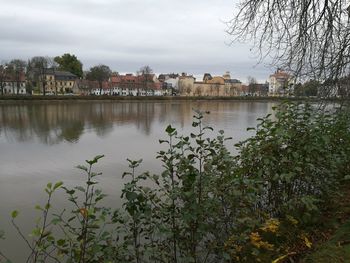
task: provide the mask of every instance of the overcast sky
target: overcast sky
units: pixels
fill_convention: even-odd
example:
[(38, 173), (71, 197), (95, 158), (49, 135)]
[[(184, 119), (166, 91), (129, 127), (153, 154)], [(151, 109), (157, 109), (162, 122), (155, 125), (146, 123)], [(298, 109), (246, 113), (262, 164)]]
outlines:
[(9, 60), (13, 58), (27, 59), (33, 56), (56, 56), (65, 53), (75, 54), (82, 62), (85, 69), (97, 64), (107, 64), (113, 71), (124, 72), (136, 72), (142, 65), (150, 65), (155, 73), (185, 72), (199, 76), (208, 71), (214, 75), (221, 75), (226, 71), (231, 71), (231, 77), (246, 82), (248, 75), (254, 76), (260, 81), (265, 81), (273, 70), (261, 64), (257, 65), (257, 57), (249, 51), (250, 45), (237, 43), (230, 45), (231, 39), (229, 35), (225, 33), (226, 26), (224, 22), (231, 19), (237, 0), (57, 0), (0, 0), (0, 60)]

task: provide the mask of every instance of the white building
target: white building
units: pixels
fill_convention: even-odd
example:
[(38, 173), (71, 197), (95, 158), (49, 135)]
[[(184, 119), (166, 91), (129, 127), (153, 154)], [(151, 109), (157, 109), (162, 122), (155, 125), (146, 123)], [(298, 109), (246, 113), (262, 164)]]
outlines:
[(283, 96), (292, 94), (294, 91), (294, 84), (295, 80), (293, 76), (284, 71), (280, 69), (277, 69), (277, 71), (269, 77), (269, 96)]
[[(2, 84), (4, 84), (3, 89), (3, 93), (6, 94), (10, 95), (13, 94), (18, 94), (23, 95), (27, 93), (26, 89), (26, 85), (25, 81), (18, 81), (20, 82), (12, 81), (7, 81)], [(18, 93), (17, 91), (18, 89)]]

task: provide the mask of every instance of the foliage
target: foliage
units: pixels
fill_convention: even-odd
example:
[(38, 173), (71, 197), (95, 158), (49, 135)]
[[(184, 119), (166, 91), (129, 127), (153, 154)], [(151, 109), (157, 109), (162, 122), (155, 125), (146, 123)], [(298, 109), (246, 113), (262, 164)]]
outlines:
[[(137, 172), (142, 160), (128, 160), (130, 170), (122, 176), (128, 179), (122, 191), (123, 206), (121, 210), (106, 207), (100, 204), (105, 196), (97, 187), (99, 174), (91, 169), (103, 156), (98, 156), (87, 162), (88, 166), (78, 166), (86, 174), (86, 183), (69, 190), (60, 183), (47, 185), (48, 201), (44, 207), (37, 207), (42, 216), (32, 234), (32, 243), (21, 232), (15, 221), (19, 212), (12, 212), (13, 224), (32, 251), (27, 262), (44, 262), (49, 258), (56, 262), (192, 262), (279, 262), (299, 252), (294, 249), (298, 243), (306, 250), (313, 246), (308, 231), (309, 226), (320, 222), (318, 216), (329, 199), (338, 189), (349, 173), (350, 141), (350, 115), (334, 110), (330, 112), (319, 112), (309, 105), (288, 103), (279, 105), (274, 115), (260, 119), (254, 136), (236, 145), (239, 154), (233, 156), (227, 148), (230, 138), (226, 138), (222, 130), (215, 138), (212, 133), (213, 129), (204, 125), (202, 121), (206, 113), (195, 111), (193, 125), (194, 131), (188, 136), (181, 136), (170, 124), (166, 129), (167, 138), (159, 141), (167, 147), (159, 152), (157, 158), (162, 162), (163, 171), (160, 175)], [(58, 213), (51, 213), (51, 196), (58, 189), (64, 190), (71, 208)]]
[(295, 90), (294, 92), (296, 96), (308, 96), (306, 97), (313, 96), (317, 96), (318, 94), (318, 90), (321, 86), (321, 83), (318, 81), (314, 80), (310, 80), (302, 84), (298, 84), (295, 86)]
[(72, 55), (68, 53), (66, 53), (61, 56), (56, 56), (54, 59), (55, 62), (58, 63), (60, 71), (61, 70), (62, 70), (70, 72), (74, 74), (80, 78), (83, 76), (83, 66), (82, 64), (75, 55)]
[(103, 82), (108, 80), (111, 75), (112, 71), (111, 70), (108, 66), (104, 65), (96, 65), (98, 66), (91, 67), (89, 71), (87, 72), (86, 77), (87, 80), (96, 81), (99, 83), (100, 90), (100, 94), (102, 94), (102, 88)]
[(105, 65), (100, 65), (92, 67), (91, 67), (88, 73), (87, 74), (86, 78), (89, 80), (97, 81), (101, 82), (103, 81), (107, 81), (111, 74), (111, 71), (109, 67)]

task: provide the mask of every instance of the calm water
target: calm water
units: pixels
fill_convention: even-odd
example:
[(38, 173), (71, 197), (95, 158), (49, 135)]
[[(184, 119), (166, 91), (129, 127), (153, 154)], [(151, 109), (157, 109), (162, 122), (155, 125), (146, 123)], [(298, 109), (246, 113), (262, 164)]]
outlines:
[[(135, 159), (143, 159), (142, 169), (158, 173), (160, 165), (155, 159), (156, 153), (161, 147), (157, 141), (161, 138), (165, 138), (164, 130), (168, 124), (172, 124), (183, 134), (190, 134), (193, 109), (198, 109), (211, 112), (205, 118), (204, 122), (214, 127), (216, 131), (221, 129), (225, 130), (226, 135), (234, 138), (229, 146), (233, 151), (233, 144), (251, 135), (245, 129), (256, 125), (256, 119), (270, 113), (274, 103), (264, 102), (208, 101), (195, 102), (185, 101), (167, 102), (47, 102), (0, 104), (0, 229), (6, 230), (7, 242), (0, 241), (0, 249), (17, 262), (21, 262), (21, 256), (25, 254), (24, 244), (18, 241), (18, 237), (9, 223), (9, 215), (12, 210), (17, 209), (21, 212), (18, 220), (26, 234), (32, 228), (35, 220), (38, 215), (34, 209), (35, 204), (42, 204), (45, 200), (43, 189), (47, 182), (64, 181), (65, 185), (71, 186), (80, 184), (83, 177), (75, 166), (98, 154), (106, 155), (95, 168), (103, 173), (100, 186), (109, 196), (107, 202), (111, 205), (120, 206), (118, 199), (124, 182), (121, 178), (122, 173), (127, 170), (126, 158)], [(63, 197), (57, 194), (54, 201), (58, 208), (64, 207)]]

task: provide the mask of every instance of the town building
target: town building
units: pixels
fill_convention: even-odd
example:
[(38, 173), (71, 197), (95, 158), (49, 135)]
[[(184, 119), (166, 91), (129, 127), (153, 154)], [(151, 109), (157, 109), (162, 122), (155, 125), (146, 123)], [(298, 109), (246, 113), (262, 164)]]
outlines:
[(269, 77), (269, 96), (287, 96), (293, 94), (294, 90), (294, 84), (295, 80), (294, 77), (281, 69), (277, 69), (277, 71)]
[(40, 92), (44, 94), (44, 88), (46, 94), (56, 94), (56, 95), (60, 94), (73, 93), (73, 89), (75, 85), (75, 83), (78, 78), (77, 76), (69, 72), (57, 70), (53, 68), (48, 68), (43, 70), (43, 73), (39, 76), (39, 80)]
[(205, 73), (202, 81), (198, 81), (192, 76), (188, 76), (184, 73), (179, 79), (179, 89), (181, 95), (190, 96), (242, 96), (242, 89), (241, 91), (242, 84), (239, 80), (235, 79), (231, 79), (229, 72), (227, 72), (222, 76), (213, 76), (209, 73)]
[(12, 75), (6, 76), (6, 75), (1, 79), (0, 88), (1, 88), (0, 92), (5, 95), (12, 95), (17, 94), (22, 95), (27, 94), (26, 85), (26, 78), (24, 72), (19, 72), (16, 77)]
[(131, 96), (159, 96), (163, 95), (162, 87), (161, 83), (157, 78), (155, 74), (148, 74), (138, 75), (128, 74), (122, 75), (116, 74), (111, 76), (110, 81), (110, 86), (112, 90), (110, 95)]
[(179, 74), (172, 73), (170, 74), (161, 74), (158, 76), (158, 80), (160, 81), (162, 89), (165, 95), (175, 95), (179, 93)]
[(180, 77), (179, 78), (178, 86), (180, 95), (187, 96), (193, 96), (194, 92), (194, 83), (196, 79), (191, 75), (187, 75), (186, 73), (182, 73)]

